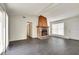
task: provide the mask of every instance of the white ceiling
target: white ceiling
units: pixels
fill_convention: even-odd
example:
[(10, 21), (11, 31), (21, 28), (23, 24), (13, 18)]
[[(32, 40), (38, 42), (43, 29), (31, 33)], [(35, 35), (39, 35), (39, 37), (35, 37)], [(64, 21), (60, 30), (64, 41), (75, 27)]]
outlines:
[(9, 3), (5, 4), (7, 5), (7, 10), (10, 15), (39, 15), (39, 12), (50, 5), (49, 3)]
[(60, 18), (61, 20), (62, 16), (64, 19), (65, 16), (69, 17), (67, 16), (72, 16), (79, 15), (79, 4), (77, 3), (58, 3), (60, 4), (56, 3), (58, 4), (54, 3), (6, 3), (7, 11), (9, 15), (24, 15), (22, 16), (27, 15), (31, 15), (29, 16), (33, 15), (38, 16), (39, 15), (43, 15), (50, 18), (55, 19), (59, 19)]

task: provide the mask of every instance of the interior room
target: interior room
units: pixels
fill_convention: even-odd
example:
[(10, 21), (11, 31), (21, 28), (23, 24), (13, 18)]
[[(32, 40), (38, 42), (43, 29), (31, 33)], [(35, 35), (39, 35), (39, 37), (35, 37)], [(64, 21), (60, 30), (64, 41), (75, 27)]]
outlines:
[(0, 54), (3, 55), (79, 55), (79, 3), (0, 3)]

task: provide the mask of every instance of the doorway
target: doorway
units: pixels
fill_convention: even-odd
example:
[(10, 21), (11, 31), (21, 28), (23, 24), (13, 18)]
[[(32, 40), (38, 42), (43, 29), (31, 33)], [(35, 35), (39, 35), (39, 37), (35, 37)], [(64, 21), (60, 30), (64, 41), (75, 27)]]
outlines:
[(30, 38), (32, 38), (32, 22), (27, 22), (27, 39)]

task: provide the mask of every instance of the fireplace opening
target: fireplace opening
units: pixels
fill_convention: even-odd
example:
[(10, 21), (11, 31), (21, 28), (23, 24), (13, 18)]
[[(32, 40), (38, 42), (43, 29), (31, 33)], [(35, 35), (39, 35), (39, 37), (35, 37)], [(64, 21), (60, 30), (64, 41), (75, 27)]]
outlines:
[(47, 30), (48, 29), (42, 29), (42, 36), (44, 36), (48, 35)]

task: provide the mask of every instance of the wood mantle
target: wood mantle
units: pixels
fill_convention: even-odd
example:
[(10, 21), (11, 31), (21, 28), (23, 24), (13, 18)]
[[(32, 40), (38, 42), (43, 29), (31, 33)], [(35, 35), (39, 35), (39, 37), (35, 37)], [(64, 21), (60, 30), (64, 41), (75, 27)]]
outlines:
[(45, 26), (37, 26), (38, 29), (39, 27), (42, 28), (48, 28), (48, 25), (47, 27)]

